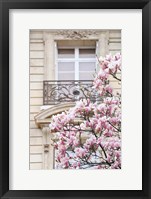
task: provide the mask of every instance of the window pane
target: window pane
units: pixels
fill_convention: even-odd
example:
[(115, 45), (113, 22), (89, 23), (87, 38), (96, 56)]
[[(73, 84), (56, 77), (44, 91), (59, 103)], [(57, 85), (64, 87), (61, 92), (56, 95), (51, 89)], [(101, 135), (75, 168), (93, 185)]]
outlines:
[(58, 58), (74, 58), (74, 49), (58, 49)]
[(58, 62), (58, 72), (61, 71), (74, 71), (74, 62)]
[(95, 58), (95, 49), (79, 49), (79, 57), (82, 58)]
[(80, 62), (79, 65), (79, 70), (82, 71), (90, 71), (95, 72), (96, 63), (94, 62)]
[(75, 78), (74, 79), (75, 74), (73, 73), (60, 73), (62, 72), (58, 73), (58, 80), (74, 80)]
[(81, 72), (79, 75), (79, 80), (93, 80), (94, 79), (93, 75), (95, 74), (92, 72)]

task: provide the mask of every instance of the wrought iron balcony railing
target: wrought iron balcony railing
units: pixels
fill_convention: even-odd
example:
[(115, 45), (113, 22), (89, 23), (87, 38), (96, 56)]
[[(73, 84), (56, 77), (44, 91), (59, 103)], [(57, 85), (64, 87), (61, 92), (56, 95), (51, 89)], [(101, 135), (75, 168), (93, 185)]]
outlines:
[(94, 102), (97, 100), (98, 100), (96, 91), (95, 90), (92, 86), (92, 81), (86, 80), (68, 80), (70, 81), (63, 80), (65, 81), (44, 81), (43, 84), (43, 104), (46, 105), (54, 105), (63, 102), (73, 102), (77, 101), (81, 99), (88, 98), (92, 101)]

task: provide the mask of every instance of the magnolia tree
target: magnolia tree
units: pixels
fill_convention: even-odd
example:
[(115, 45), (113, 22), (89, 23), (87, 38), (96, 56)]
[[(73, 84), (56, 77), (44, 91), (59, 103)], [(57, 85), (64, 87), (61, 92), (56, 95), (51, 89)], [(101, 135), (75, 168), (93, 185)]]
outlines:
[(93, 87), (96, 91), (97, 95), (96, 101), (93, 102), (88, 98), (77, 101), (75, 106), (69, 110), (53, 116), (51, 124), (49, 125), (51, 134), (52, 132), (56, 133), (56, 139), (54, 139), (54, 146), (56, 150), (56, 168), (63, 169), (121, 169), (121, 98), (120, 94), (114, 92), (114, 90), (111, 86), (109, 80), (111, 76), (119, 82), (121, 81), (119, 74), (121, 70), (121, 54), (117, 54), (114, 56), (109, 55), (104, 58), (101, 57), (99, 60), (100, 70), (96, 75), (93, 83)]

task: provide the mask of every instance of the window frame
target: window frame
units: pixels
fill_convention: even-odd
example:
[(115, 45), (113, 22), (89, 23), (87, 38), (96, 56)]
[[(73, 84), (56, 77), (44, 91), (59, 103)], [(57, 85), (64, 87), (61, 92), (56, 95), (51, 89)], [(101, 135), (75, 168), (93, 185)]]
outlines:
[[(79, 53), (79, 49), (94, 49), (95, 51), (95, 55), (97, 51), (97, 45), (98, 41), (97, 40), (95, 46), (59, 46), (58, 48), (57, 43), (56, 41), (55, 47), (56, 45), (55, 59), (55, 63), (56, 67), (55, 72), (55, 78), (58, 82), (59, 81), (58, 76), (58, 63), (61, 62), (59, 63), (68, 62), (74, 62), (74, 80), (78, 80), (79, 82), (80, 73), (79, 66), (81, 62), (83, 63), (90, 62), (94, 62), (95, 64), (95, 69), (97, 69), (97, 61), (96, 57), (94, 58), (80, 58), (79, 55), (80, 55)], [(75, 57), (73, 58), (58, 58), (58, 49), (74, 49), (74, 53)]]

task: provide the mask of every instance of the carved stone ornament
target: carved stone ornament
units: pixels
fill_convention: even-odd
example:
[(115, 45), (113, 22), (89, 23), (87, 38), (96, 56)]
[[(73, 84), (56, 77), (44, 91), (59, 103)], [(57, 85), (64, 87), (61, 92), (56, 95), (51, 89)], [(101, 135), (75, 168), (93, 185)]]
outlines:
[(95, 30), (60, 30), (56, 31), (55, 35), (59, 35), (62, 36), (66, 39), (71, 39), (75, 40), (86, 39), (90, 37), (91, 36), (95, 35), (95, 36), (100, 34), (100, 32)]

